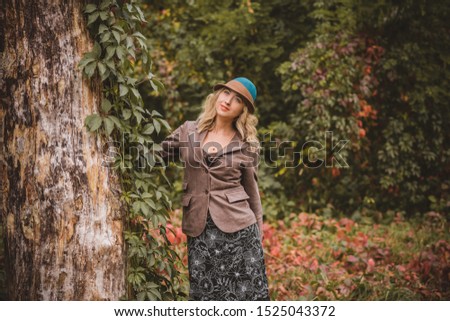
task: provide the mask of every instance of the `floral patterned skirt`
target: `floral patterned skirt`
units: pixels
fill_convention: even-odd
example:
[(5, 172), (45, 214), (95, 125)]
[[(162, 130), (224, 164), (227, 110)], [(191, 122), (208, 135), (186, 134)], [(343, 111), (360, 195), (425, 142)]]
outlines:
[(190, 300), (203, 301), (233, 301), (237, 300), (244, 301), (269, 300), (267, 278), (259, 229), (256, 223), (234, 233), (224, 233), (216, 226), (208, 213), (206, 226), (202, 234), (196, 237), (188, 237), (188, 265), (190, 284)]

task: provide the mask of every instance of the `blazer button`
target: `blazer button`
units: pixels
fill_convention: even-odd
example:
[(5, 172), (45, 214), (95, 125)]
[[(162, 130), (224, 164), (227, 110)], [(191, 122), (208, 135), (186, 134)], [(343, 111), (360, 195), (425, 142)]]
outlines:
[(205, 194), (208, 194), (209, 192), (206, 188), (205, 190)]

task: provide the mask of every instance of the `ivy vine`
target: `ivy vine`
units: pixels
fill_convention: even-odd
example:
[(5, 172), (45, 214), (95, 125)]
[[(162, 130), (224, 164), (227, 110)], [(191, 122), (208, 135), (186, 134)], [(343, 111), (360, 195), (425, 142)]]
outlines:
[[(110, 164), (119, 174), (123, 200), (127, 207), (126, 224), (124, 235), (127, 247), (127, 275), (128, 289), (124, 299), (152, 300), (173, 300), (185, 295), (180, 289), (182, 278), (175, 265), (181, 260), (171, 247), (166, 234), (166, 224), (172, 204), (163, 180), (168, 182), (163, 167), (154, 166), (158, 163), (164, 163), (157, 153), (163, 149), (152, 139), (159, 134), (163, 127), (170, 128), (167, 122), (160, 113), (144, 105), (139, 89), (139, 84), (149, 81), (154, 91), (163, 91), (164, 87), (151, 72), (152, 65), (146, 38), (139, 29), (147, 22), (138, 1), (103, 0), (100, 4), (87, 4), (84, 9), (87, 20), (87, 24), (94, 42), (92, 51), (85, 53), (79, 64), (83, 74), (94, 82), (101, 82), (103, 91), (101, 107), (97, 112), (88, 116), (85, 120), (86, 129), (101, 136), (108, 142), (114, 142), (114, 161)], [(133, 78), (136, 75), (146, 75), (141, 79)]]

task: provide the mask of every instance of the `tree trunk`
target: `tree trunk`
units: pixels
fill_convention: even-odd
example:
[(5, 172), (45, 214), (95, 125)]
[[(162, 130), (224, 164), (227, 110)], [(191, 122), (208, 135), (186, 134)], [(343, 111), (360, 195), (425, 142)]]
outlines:
[(0, 89), (3, 98), (0, 112), (3, 146), (0, 178), (2, 182), (1, 216), (4, 233), (8, 298), (12, 300), (116, 300), (125, 293), (123, 222), (123, 208), (119, 200), (120, 195), (118, 179), (110, 169), (101, 166), (102, 158), (102, 142), (94, 135), (90, 135), (84, 128), (84, 118), (95, 111), (100, 102), (101, 88), (97, 84), (94, 89), (83, 77), (77, 67), (83, 53), (93, 48), (82, 12), (83, 4), (78, 1), (52, 1), (2, 0), (3, 8), (0, 19), (0, 47), (2, 62), (2, 78)]

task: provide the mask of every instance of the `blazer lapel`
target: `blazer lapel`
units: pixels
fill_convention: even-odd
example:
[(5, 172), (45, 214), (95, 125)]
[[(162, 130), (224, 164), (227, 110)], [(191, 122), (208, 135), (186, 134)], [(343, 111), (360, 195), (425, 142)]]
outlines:
[(196, 125), (194, 132), (189, 135), (189, 138), (191, 142), (191, 146), (193, 147), (194, 153), (194, 159), (202, 163), (203, 161), (203, 153), (201, 145), (206, 135), (206, 130), (201, 133), (198, 132), (198, 129)]
[(241, 149), (243, 145), (243, 142), (239, 133), (240, 132), (237, 132), (229, 143), (226, 145), (224, 149), (219, 150), (215, 156), (215, 157), (219, 157), (225, 154), (236, 151)]

